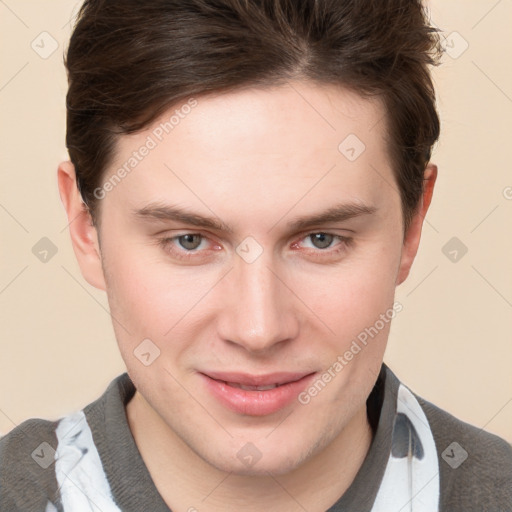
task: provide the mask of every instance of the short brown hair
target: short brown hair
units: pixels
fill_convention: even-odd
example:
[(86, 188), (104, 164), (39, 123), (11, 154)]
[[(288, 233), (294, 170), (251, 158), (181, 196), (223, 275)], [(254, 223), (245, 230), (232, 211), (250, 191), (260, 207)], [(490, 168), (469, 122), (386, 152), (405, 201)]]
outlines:
[(276, 86), (295, 78), (343, 86), (366, 97), (375, 96), (383, 100), (387, 113), (387, 138), (389, 154), (401, 197), (404, 225), (406, 230), (419, 203), (423, 189), (423, 175), (441, 126), (435, 105), (435, 94), (428, 66), (438, 64), (441, 51), (437, 30), (429, 24), (427, 14), (420, 0), (86, 0), (80, 8), (64, 61), (68, 74), (66, 146), (76, 170), (78, 188), (92, 216), (93, 222), (97, 222), (98, 200), (94, 193), (114, 155), (117, 137), (144, 129), (173, 105), (190, 97), (251, 87)]

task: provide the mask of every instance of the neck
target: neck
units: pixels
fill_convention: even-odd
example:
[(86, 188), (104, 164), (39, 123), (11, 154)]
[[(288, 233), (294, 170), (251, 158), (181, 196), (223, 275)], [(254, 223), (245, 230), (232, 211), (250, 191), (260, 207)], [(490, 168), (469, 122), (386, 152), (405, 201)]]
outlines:
[(238, 511), (242, 508), (249, 512), (259, 512), (263, 510), (278, 510), (286, 512), (323, 512), (337, 501), (350, 486), (363, 462), (372, 441), (372, 431), (367, 419), (366, 406), (355, 415), (340, 434), (329, 444), (294, 470), (284, 475), (250, 476), (227, 473), (216, 468), (201, 458), (172, 431), (137, 391), (126, 407), (128, 424), (145, 464), (158, 491), (171, 510), (210, 512)]

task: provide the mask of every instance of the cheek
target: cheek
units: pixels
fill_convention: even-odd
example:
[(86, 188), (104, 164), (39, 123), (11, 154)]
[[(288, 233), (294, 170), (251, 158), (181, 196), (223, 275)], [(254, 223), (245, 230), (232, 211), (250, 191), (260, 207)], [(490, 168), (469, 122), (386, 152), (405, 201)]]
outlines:
[[(144, 339), (149, 339), (159, 348), (161, 357), (160, 361), (179, 358), (182, 352), (190, 349), (190, 340), (194, 338), (201, 326), (197, 320), (211, 315), (211, 302), (205, 299), (206, 292), (213, 287), (218, 279), (217, 273), (203, 269), (192, 270), (169, 265), (154, 255), (156, 251), (152, 249), (151, 254), (145, 249), (138, 252), (134, 248), (122, 251), (120, 247), (111, 247), (112, 252), (106, 253), (106, 274), (108, 298), (115, 332), (121, 353), (128, 367), (133, 362), (134, 352)], [(134, 364), (138, 368), (138, 360)]]
[(386, 346), (392, 320), (402, 309), (398, 306), (394, 309), (394, 281), (398, 259), (394, 257), (376, 259), (371, 262), (367, 260), (337, 273), (329, 275), (322, 292), (314, 293), (320, 288), (312, 282), (309, 283), (309, 291), (315, 313), (330, 329), (323, 340), (321, 347), (323, 371), (321, 378), (325, 378), (328, 382), (325, 387), (329, 392), (323, 394), (323, 383), (316, 383), (304, 393), (303, 400), (311, 400), (317, 407), (317, 418), (323, 414), (325, 421), (337, 425), (347, 413), (339, 409), (334, 412), (330, 406), (334, 404), (345, 403), (350, 407), (363, 403), (370, 392), (379, 372)]
[(156, 249), (139, 248), (135, 247), (130, 248), (112, 247), (106, 258), (107, 265), (107, 281), (109, 296), (109, 301), (113, 310), (135, 328), (147, 328), (149, 331), (141, 334), (151, 333), (160, 337), (172, 326), (174, 318), (180, 313), (186, 303), (193, 299), (197, 293), (193, 280), (189, 280), (189, 286), (183, 286), (183, 276), (178, 272), (171, 271), (171, 267), (155, 257)]
[(173, 308), (172, 297), (172, 283), (168, 282), (157, 270), (157, 265), (151, 263), (137, 247), (126, 247), (119, 244), (104, 250), (104, 268), (107, 285), (107, 293), (114, 329), (123, 358), (133, 356), (134, 349), (145, 339), (153, 340), (157, 346), (161, 347), (161, 340), (164, 334), (171, 326)]
[(300, 279), (296, 278), (296, 283), (302, 283), (296, 287), (297, 294), (304, 298), (307, 305), (334, 331), (336, 335), (344, 338), (356, 335), (358, 331), (372, 324), (392, 305), (395, 292), (395, 282), (400, 256), (399, 246), (395, 244), (394, 248), (381, 246), (354, 254), (347, 262), (315, 274), (303, 272)]

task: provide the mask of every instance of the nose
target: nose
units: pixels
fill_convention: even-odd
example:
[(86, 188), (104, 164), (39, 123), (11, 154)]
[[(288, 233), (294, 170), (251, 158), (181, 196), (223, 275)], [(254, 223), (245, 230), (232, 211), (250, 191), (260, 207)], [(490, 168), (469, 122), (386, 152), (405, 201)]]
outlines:
[(272, 264), (271, 258), (264, 252), (257, 260), (249, 263), (238, 257), (234, 258), (234, 267), (225, 280), (221, 292), (224, 297), (229, 297), (226, 301), (222, 300), (219, 327), (221, 338), (244, 348), (251, 353), (265, 354), (271, 351), (279, 345), (296, 337), (299, 329), (299, 318), (295, 309), (297, 305), (297, 300), (286, 284), (286, 280)]

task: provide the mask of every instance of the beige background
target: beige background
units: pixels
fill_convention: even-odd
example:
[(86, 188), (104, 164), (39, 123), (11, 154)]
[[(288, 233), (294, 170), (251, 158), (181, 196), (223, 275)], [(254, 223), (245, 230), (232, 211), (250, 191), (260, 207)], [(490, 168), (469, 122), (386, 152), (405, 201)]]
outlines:
[[(437, 0), (430, 3), (433, 20), (447, 35), (447, 50), (441, 67), (434, 72), (442, 124), (442, 136), (433, 156), (440, 174), (416, 263), (407, 282), (397, 289), (397, 298), (405, 308), (394, 320), (385, 361), (412, 390), (462, 419), (512, 441), (512, 175), (510, 161), (512, 126), (512, 72), (510, 68), (512, 1)], [(106, 296), (88, 285), (82, 278), (71, 247), (64, 210), (59, 199), (56, 178), (57, 162), (68, 157), (64, 143), (66, 78), (61, 56), (71, 33), (70, 21), (80, 3), (68, 0), (36, 1), (7, 0), (0, 2), (1, 65), (0, 70), (1, 145), (0, 222), (2, 232), (0, 286), (1, 336), (0, 369), (0, 435), (31, 416), (55, 419), (87, 404), (100, 395), (111, 380), (124, 370), (113, 333)], [(43, 236), (49, 238), (59, 251), (45, 263), (36, 258), (31, 249)], [(441, 250), (452, 237), (457, 237), (469, 250), (454, 263)], [(52, 37), (60, 46), (49, 57)]]

